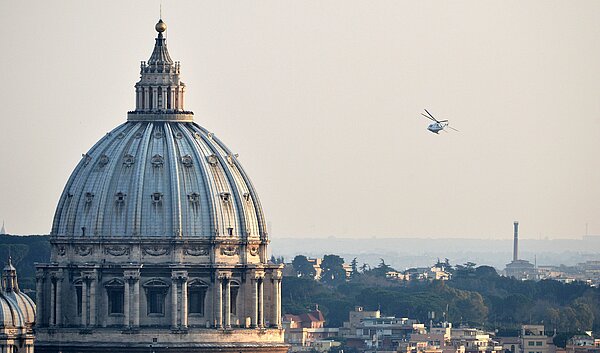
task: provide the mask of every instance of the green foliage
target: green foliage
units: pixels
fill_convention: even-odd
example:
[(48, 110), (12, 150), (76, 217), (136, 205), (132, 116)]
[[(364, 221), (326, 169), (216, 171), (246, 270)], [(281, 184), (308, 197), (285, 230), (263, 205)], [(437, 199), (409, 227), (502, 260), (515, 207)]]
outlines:
[[(521, 281), (499, 276), (493, 268), (488, 266), (476, 267), (472, 262), (456, 266), (455, 275), (451, 281), (411, 282), (387, 280), (383, 271), (389, 269), (383, 260), (374, 270), (362, 265), (363, 270), (346, 282), (342, 281), (333, 286), (326, 279), (324, 283), (298, 278), (286, 278), (282, 291), (288, 295), (283, 298), (284, 312), (299, 313), (314, 309), (316, 303), (327, 317), (327, 325), (331, 327), (340, 326), (354, 306), (360, 305), (369, 310), (380, 308), (383, 314), (415, 318), (423, 322), (428, 322), (427, 313), (433, 310), (439, 320), (445, 316), (450, 322), (484, 326), (491, 329), (500, 328), (515, 330), (523, 323), (543, 323), (547, 330), (569, 331), (600, 330), (600, 290), (581, 283), (566, 284), (554, 281)], [(328, 255), (328, 260), (322, 268), (333, 266), (341, 267), (343, 260), (336, 255)], [(450, 269), (447, 261), (439, 263)]]
[(34, 263), (47, 263), (50, 259), (50, 247), (48, 238), (44, 236), (22, 236), (0, 235), (0, 262), (3, 268), (10, 254), (13, 264), (17, 268), (19, 286), (26, 291), (35, 290), (35, 267)]
[(313, 279), (316, 275), (316, 271), (312, 263), (309, 262), (306, 256), (302, 255), (298, 255), (292, 260), (292, 265), (298, 277)]
[(372, 269), (365, 272), (365, 274), (372, 275), (376, 277), (382, 278), (386, 278), (386, 274), (391, 271), (395, 271), (395, 269), (385, 263), (384, 259), (380, 259), (380, 263), (377, 267)]
[(340, 284), (346, 281), (346, 274), (345, 270), (343, 266), (345, 260), (337, 255), (325, 255), (321, 264), (321, 281), (328, 284)]
[(351, 274), (351, 278), (354, 278), (359, 275), (358, 264), (356, 256), (351, 262), (351, 267), (352, 271)]

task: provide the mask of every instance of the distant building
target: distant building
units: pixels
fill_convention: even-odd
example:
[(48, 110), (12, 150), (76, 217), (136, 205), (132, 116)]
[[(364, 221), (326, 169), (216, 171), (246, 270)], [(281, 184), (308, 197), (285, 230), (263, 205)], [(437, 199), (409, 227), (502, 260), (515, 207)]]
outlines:
[(340, 336), (345, 337), (355, 337), (357, 328), (361, 325), (362, 321), (368, 318), (380, 318), (380, 310), (369, 311), (365, 310), (362, 306), (356, 306), (353, 311), (349, 311), (349, 321), (343, 323), (343, 327), (340, 328)]
[(568, 340), (566, 347), (566, 353), (600, 353), (600, 339), (594, 337), (590, 335), (577, 335)]
[(449, 280), (451, 277), (451, 273), (445, 270), (444, 268), (436, 266), (432, 266), (430, 267), (424, 267), (410, 268), (403, 272), (404, 276), (402, 277), (399, 276), (398, 278), (404, 280)]
[(291, 344), (291, 352), (302, 351), (309, 347), (324, 349), (327, 345), (323, 341), (328, 338), (338, 336), (339, 332), (339, 328), (324, 328), (325, 318), (320, 310), (317, 309), (311, 312), (298, 315), (287, 314), (283, 316), (283, 326), (285, 330), (284, 337), (285, 342)]
[(403, 342), (407, 342), (410, 338), (412, 334), (425, 334), (426, 330), (424, 324), (420, 323), (416, 320), (407, 318), (385, 317), (369, 317), (362, 320), (360, 325), (356, 329), (355, 337), (364, 342), (367, 349), (388, 350), (396, 350)]
[(480, 329), (472, 328), (452, 328), (451, 335), (451, 342), (454, 347), (464, 347), (464, 351), (468, 353), (501, 353), (503, 349), (502, 345), (493, 339), (490, 334)]
[(521, 330), (520, 337), (521, 353), (553, 353), (554, 345), (550, 345), (551, 339), (549, 343), (549, 337), (545, 335), (544, 326), (542, 325), (522, 325)]
[(8, 263), (4, 268), (2, 274), (2, 280), (0, 290), (0, 352), (15, 353), (34, 353), (34, 337), (33, 328), (35, 321), (36, 307), (32, 299), (20, 291), (18, 284), (16, 270), (13, 266), (10, 257)]
[(536, 267), (528, 261), (524, 260), (520, 260), (518, 254), (518, 232), (519, 222), (515, 220), (514, 225), (513, 255), (513, 260), (508, 264), (506, 266), (504, 273), (507, 277), (513, 277), (520, 280), (536, 280), (538, 279)]

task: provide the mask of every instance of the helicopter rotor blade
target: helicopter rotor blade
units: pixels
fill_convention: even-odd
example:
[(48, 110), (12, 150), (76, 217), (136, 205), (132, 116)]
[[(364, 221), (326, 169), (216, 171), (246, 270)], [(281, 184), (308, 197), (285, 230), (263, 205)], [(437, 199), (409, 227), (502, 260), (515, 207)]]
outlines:
[(461, 132), (460, 131), (450, 126), (446, 126), (449, 128), (457, 132)]
[(427, 118), (435, 122), (439, 122), (437, 120), (429, 116), (422, 113), (420, 114)]
[(427, 114), (435, 121), (439, 123), (439, 121), (433, 117), (433, 115), (426, 109), (424, 109)]

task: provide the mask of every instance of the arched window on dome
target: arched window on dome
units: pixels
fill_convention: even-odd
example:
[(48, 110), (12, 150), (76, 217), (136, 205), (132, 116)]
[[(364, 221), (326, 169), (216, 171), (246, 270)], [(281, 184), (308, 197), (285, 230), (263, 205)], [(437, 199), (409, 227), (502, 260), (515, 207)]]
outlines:
[(237, 315), (237, 299), (239, 291), (240, 286), (238, 282), (234, 281), (231, 281), (230, 286), (230, 313), (233, 315)]
[(188, 283), (188, 313), (191, 315), (203, 316), (205, 312), (205, 302), (206, 294), (208, 290), (208, 285), (204, 282), (200, 280), (193, 280)]
[(117, 279), (112, 279), (105, 284), (108, 300), (108, 315), (120, 315), (124, 314), (124, 281)]
[(165, 297), (169, 287), (169, 285), (163, 281), (158, 279), (152, 279), (143, 284), (146, 296), (147, 308), (147, 314), (150, 316), (163, 316), (165, 313)]

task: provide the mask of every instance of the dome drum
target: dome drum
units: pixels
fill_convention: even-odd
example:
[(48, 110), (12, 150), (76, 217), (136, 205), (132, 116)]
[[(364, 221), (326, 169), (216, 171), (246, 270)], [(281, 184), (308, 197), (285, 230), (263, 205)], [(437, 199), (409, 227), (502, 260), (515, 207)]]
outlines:
[(173, 262), (185, 264), (234, 264), (242, 266), (263, 264), (267, 262), (267, 242), (258, 239), (245, 241), (244, 240), (215, 238), (211, 240), (197, 239), (177, 239), (161, 238), (125, 240), (121, 239), (76, 239), (65, 237), (54, 237), (51, 242), (51, 261), (59, 266), (76, 263), (83, 264), (92, 262), (103, 263), (158, 263)]

